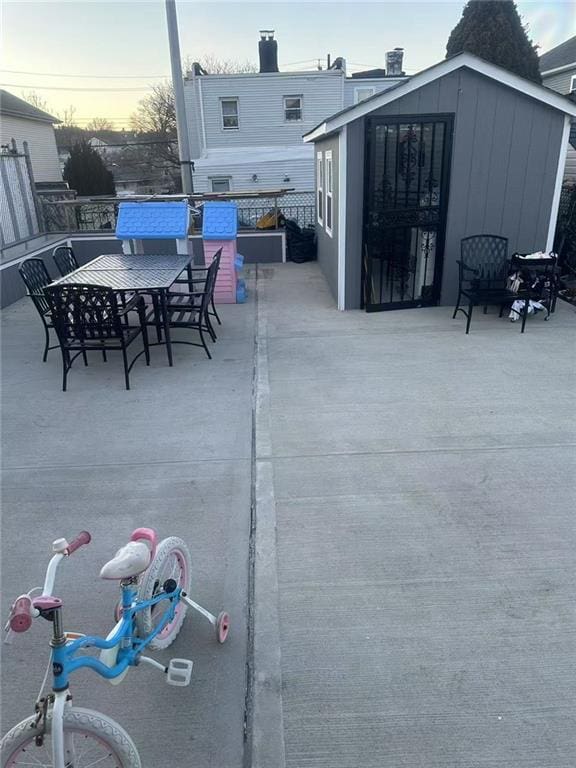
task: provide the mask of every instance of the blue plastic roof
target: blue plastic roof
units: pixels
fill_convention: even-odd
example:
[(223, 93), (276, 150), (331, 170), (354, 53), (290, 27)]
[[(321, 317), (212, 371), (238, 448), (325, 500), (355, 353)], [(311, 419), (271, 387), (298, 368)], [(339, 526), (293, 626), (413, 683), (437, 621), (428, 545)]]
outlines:
[(206, 202), (203, 207), (203, 224), (202, 235), (205, 240), (232, 240), (236, 238), (238, 226), (238, 211), (236, 203), (228, 202)]
[(120, 203), (116, 231), (117, 238), (122, 239), (136, 238), (141, 239), (179, 239), (187, 237), (189, 224), (189, 210), (187, 202), (152, 202), (136, 203), (130, 202)]

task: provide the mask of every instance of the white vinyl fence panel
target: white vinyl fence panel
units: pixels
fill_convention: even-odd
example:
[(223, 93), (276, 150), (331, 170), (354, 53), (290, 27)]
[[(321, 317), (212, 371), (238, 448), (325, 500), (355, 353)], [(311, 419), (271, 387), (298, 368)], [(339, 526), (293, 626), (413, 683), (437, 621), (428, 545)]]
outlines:
[(0, 246), (4, 247), (12, 243), (34, 236), (40, 232), (40, 227), (34, 186), (29, 159), (25, 152), (18, 152), (15, 143), (0, 152)]

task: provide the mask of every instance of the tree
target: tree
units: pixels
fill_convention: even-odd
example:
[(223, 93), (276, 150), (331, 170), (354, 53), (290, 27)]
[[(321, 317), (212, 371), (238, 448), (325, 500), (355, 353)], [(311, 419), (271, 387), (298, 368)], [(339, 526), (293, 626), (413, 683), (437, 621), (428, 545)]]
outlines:
[[(258, 67), (252, 62), (248, 60), (240, 61), (232, 59), (220, 59), (213, 54), (208, 54), (201, 57), (198, 62), (208, 74), (237, 74), (254, 73), (258, 72)], [(191, 71), (194, 61), (192, 57), (189, 55), (184, 58), (184, 72)]]
[(64, 180), (68, 182), (71, 188), (77, 191), (80, 196), (115, 195), (115, 186), (112, 173), (106, 168), (100, 156), (86, 141), (82, 140), (71, 148), (70, 156), (65, 165), (63, 174)]
[(40, 95), (35, 91), (30, 91), (26, 92), (22, 91), (22, 97), (26, 102), (39, 109), (45, 112), (53, 114), (48, 103), (45, 98)]
[(467, 51), (535, 82), (541, 83), (537, 49), (528, 36), (528, 30), (523, 24), (513, 0), (469, 0), (464, 8), (461, 19), (451, 33), (447, 45), (447, 59), (463, 51)]
[(86, 130), (91, 132), (112, 131), (114, 130), (114, 126), (110, 120), (106, 118), (100, 118), (96, 117), (89, 121), (86, 126)]
[(140, 101), (137, 111), (131, 117), (131, 125), (134, 130), (143, 135), (142, 140), (154, 141), (159, 143), (150, 146), (155, 146), (154, 153), (160, 162), (179, 168), (179, 160), (177, 144), (177, 131), (174, 92), (171, 84), (166, 82), (152, 87), (152, 93)]

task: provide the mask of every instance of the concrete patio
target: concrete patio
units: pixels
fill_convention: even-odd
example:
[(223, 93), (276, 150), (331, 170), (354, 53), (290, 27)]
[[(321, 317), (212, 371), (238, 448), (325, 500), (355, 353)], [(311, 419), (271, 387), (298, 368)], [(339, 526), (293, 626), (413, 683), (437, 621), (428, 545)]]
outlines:
[[(359, 768), (573, 768), (576, 743), (574, 568), (576, 546), (574, 477), (576, 468), (574, 404), (576, 313), (562, 302), (551, 322), (529, 317), (526, 334), (494, 313), (476, 317), (469, 337), (447, 307), (373, 314), (337, 312), (317, 265), (261, 265), (251, 274), (249, 304), (224, 308), (224, 325), (211, 362), (197, 349), (177, 346), (174, 369), (168, 369), (162, 348), (154, 348), (152, 368), (136, 363), (130, 393), (124, 391), (119, 361), (73, 366), (68, 393), (61, 393), (58, 351), (41, 364), (42, 331), (27, 299), (3, 311), (3, 432), (2, 616), (9, 599), (40, 582), (53, 538), (89, 528), (94, 542), (64, 565), (59, 582), (70, 629), (107, 633), (111, 625), (115, 588), (96, 579), (99, 567), (138, 524), (186, 538), (192, 551), (197, 599), (211, 609), (229, 608), (234, 630), (226, 646), (215, 645), (209, 627), (191, 616), (171, 651), (157, 657), (184, 656), (196, 660), (192, 685), (185, 689), (167, 688), (153, 669), (133, 669), (118, 689), (85, 673), (74, 684), (76, 703), (105, 711), (124, 725), (139, 747), (145, 768)], [(37, 624), (4, 652), (2, 731), (31, 712), (47, 658), (48, 627)]]

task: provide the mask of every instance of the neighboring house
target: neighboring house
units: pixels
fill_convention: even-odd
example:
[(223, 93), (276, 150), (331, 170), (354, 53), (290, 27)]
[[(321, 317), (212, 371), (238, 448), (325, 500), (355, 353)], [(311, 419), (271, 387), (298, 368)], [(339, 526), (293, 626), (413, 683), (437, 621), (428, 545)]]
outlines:
[(8, 145), (13, 137), (21, 148), (23, 143), (27, 141), (35, 182), (62, 183), (62, 176), (56, 143), (53, 125), (60, 122), (57, 118), (35, 107), (23, 100), (4, 90), (0, 90), (0, 136), (2, 145)]
[[(541, 56), (539, 61), (542, 80), (545, 86), (565, 95), (573, 94), (573, 98), (576, 98), (576, 35)], [(573, 135), (571, 142), (575, 146), (569, 146), (565, 174), (566, 178), (576, 183), (576, 130), (573, 126)]]
[(224, 75), (207, 73), (196, 63), (185, 80), (185, 96), (192, 158), (194, 162), (194, 183), (196, 192), (251, 191), (292, 187), (299, 191), (312, 191), (314, 181), (313, 148), (302, 145), (302, 135), (335, 111), (394, 86), (407, 79), (402, 70), (398, 50), (390, 65), (397, 74), (387, 77), (384, 69), (347, 78), (344, 59), (337, 58), (329, 69), (300, 72), (278, 72), (277, 45), (272, 32), (262, 32), (259, 46), (260, 69), (258, 73)]
[(458, 286), (458, 263), (461, 239), (471, 235), (492, 234), (508, 238), (509, 253), (552, 250), (571, 121), (576, 117), (576, 104), (571, 99), (465, 52), (423, 71), (394, 88), (333, 115), (303, 137), (315, 148), (317, 173), (316, 180), (318, 260), (340, 309), (361, 308), (375, 310), (455, 303)]

